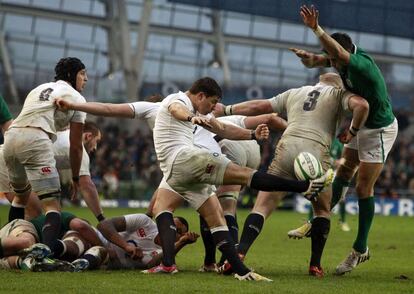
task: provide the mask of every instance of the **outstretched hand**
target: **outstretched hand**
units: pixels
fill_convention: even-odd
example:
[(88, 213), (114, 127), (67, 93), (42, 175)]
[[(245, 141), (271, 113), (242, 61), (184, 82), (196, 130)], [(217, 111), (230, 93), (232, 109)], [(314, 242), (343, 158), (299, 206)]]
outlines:
[(318, 26), (318, 22), (319, 12), (313, 5), (309, 8), (305, 5), (302, 5), (300, 9), (300, 14), (305, 25), (312, 29), (312, 30), (316, 30)]

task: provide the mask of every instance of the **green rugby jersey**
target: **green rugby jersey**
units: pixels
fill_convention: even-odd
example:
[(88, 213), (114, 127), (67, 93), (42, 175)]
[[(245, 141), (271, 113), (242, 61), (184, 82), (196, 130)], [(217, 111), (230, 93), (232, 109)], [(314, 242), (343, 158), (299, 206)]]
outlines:
[(7, 105), (2, 96), (0, 96), (0, 124), (2, 124), (12, 119), (12, 116), (9, 110)]
[[(69, 230), (70, 230), (69, 224), (71, 220), (75, 218), (76, 216), (68, 212), (61, 212), (61, 225), (59, 237), (60, 238)], [(42, 227), (44, 226), (46, 216), (42, 214), (42, 215), (39, 216), (29, 221), (35, 226), (35, 227), (41, 242), (43, 241)]]
[(332, 143), (331, 146), (330, 150), (330, 154), (331, 158), (335, 160), (340, 159), (342, 154), (343, 148), (343, 143), (340, 142), (338, 138), (335, 138)]
[(394, 116), (389, 98), (387, 88), (384, 79), (380, 70), (372, 58), (365, 52), (361, 49), (357, 48), (355, 53), (351, 53), (349, 65), (340, 72), (341, 77), (347, 89), (367, 100), (370, 106), (369, 113), (365, 126), (372, 129), (384, 127), (390, 125), (394, 120)]

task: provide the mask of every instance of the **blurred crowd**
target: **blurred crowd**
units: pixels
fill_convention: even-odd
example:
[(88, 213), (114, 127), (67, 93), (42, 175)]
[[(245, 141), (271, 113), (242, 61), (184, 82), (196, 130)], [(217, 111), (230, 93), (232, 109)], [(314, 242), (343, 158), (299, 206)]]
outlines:
[[(158, 166), (151, 133), (145, 126), (141, 128), (130, 131), (126, 129), (124, 124), (131, 124), (126, 120), (108, 122), (100, 117), (98, 122), (103, 131), (103, 138), (97, 151), (91, 158), (91, 171), (98, 188), (105, 198), (148, 199), (157, 187), (162, 177), (162, 173)], [(405, 111), (397, 111), (396, 114), (399, 121), (400, 131), (399, 135), (376, 186), (376, 195), (393, 198), (408, 195), (414, 195), (414, 121), (412, 113)], [(269, 140), (261, 143), (262, 151), (262, 163), (260, 168), (265, 171), (272, 158), (274, 149), (280, 134), (273, 134)], [(137, 122), (131, 119), (132, 124)]]

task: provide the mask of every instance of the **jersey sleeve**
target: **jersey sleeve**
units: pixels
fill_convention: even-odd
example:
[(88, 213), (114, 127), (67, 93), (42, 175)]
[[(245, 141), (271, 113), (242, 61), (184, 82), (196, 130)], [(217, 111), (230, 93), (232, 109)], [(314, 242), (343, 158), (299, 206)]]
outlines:
[(88, 154), (85, 148), (83, 146), (83, 152), (81, 164), (79, 175), (80, 176), (90, 176), (90, 159)]
[(134, 113), (134, 118), (137, 119), (145, 119), (149, 118), (154, 111), (158, 108), (159, 103), (155, 103), (143, 101), (137, 101), (139, 102), (130, 103), (128, 104)]
[(349, 101), (350, 97), (356, 95), (351, 92), (346, 90), (341, 90), (340, 94), (341, 104), (341, 108), (345, 111), (349, 111)]
[(7, 105), (2, 96), (0, 96), (0, 124), (2, 124), (12, 119), (12, 116)]
[(129, 232), (133, 232), (137, 230), (139, 228), (144, 227), (148, 225), (153, 222), (151, 218), (144, 214), (130, 214), (124, 216), (126, 223), (126, 231)]
[[(69, 86), (65, 86), (58, 90), (54, 95), (56, 97), (60, 97), (71, 102), (76, 103), (85, 103), (86, 101), (84, 97), (78, 92), (71, 87)], [(84, 123), (86, 119), (86, 113), (79, 111), (74, 111), (74, 112), (70, 120), (71, 122)]]
[(287, 102), (290, 92), (290, 90), (288, 90), (274, 97), (268, 99), (268, 100), (271, 104), (273, 111), (273, 112), (278, 113), (284, 112), (286, 109)]
[(192, 110), (191, 100), (190, 102), (189, 98), (183, 97), (183, 95), (176, 94), (176, 95), (167, 101), (166, 105), (167, 109), (174, 103), (179, 103), (186, 107), (187, 109)]
[(362, 54), (351, 54), (350, 57), (350, 61), (348, 67), (350, 71), (357, 72), (362, 75), (366, 75), (363, 73), (369, 74), (371, 71), (371, 66), (373, 65), (373, 61), (367, 56)]

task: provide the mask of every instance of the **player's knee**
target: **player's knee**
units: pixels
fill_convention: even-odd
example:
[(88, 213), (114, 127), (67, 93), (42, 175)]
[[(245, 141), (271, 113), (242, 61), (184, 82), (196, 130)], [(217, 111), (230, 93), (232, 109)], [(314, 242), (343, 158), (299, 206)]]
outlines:
[(359, 163), (351, 160), (344, 160), (340, 165), (337, 171), (337, 176), (346, 177), (344, 178), (350, 179), (355, 173), (358, 167)]
[(368, 183), (364, 181), (359, 181), (356, 186), (355, 189), (358, 196), (359, 197), (364, 197), (371, 196), (373, 192), (373, 187)]

